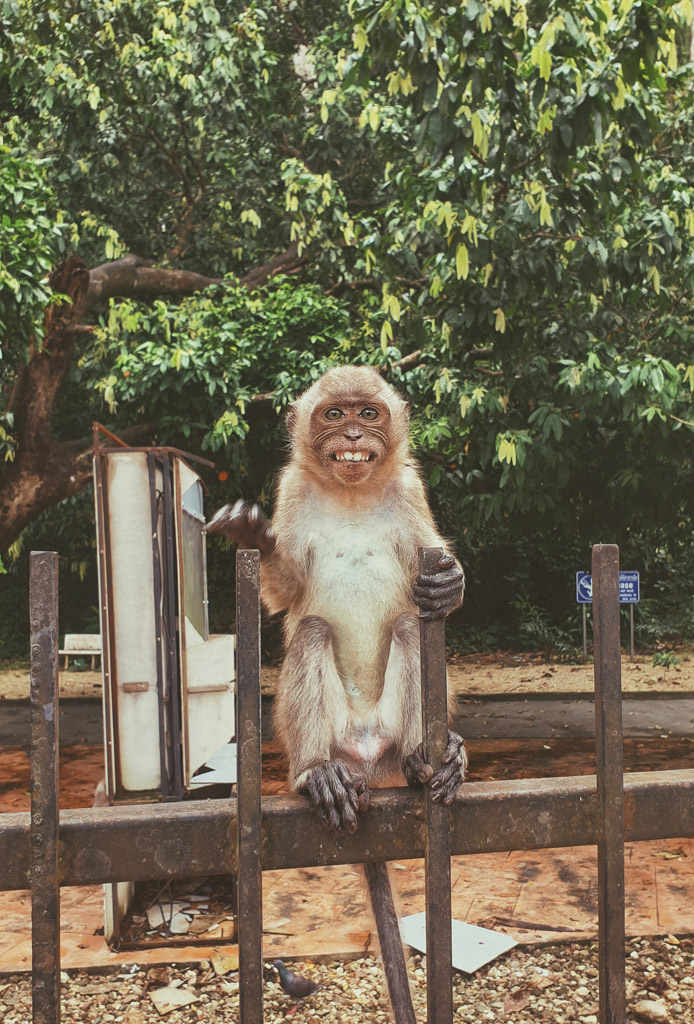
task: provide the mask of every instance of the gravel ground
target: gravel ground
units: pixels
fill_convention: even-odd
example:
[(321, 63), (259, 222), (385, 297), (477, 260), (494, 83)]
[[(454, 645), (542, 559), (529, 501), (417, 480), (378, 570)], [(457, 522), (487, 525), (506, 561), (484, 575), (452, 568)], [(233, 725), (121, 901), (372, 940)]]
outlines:
[[(598, 1024), (596, 943), (574, 943), (513, 950), (472, 977), (456, 974), (454, 981), (454, 1021), (461, 1022), (507, 1021), (516, 1024), (541, 1021), (556, 1024)], [(218, 974), (207, 960), (194, 969), (170, 967), (139, 970), (136, 966), (118, 974), (96, 975), (81, 971), (63, 975), (62, 1024), (111, 1024), (153, 1024), (163, 1019), (172, 1024), (239, 1022), (237, 973)], [(292, 968), (324, 986), (293, 1011), (294, 1002), (280, 990), (273, 967), (265, 965), (265, 1023), (273, 1024), (293, 1017), (293, 1024), (341, 1024), (348, 1021), (386, 1024), (390, 1020), (380, 966), (372, 957), (345, 962), (293, 963)], [(694, 938), (669, 936), (665, 939), (637, 939), (627, 942), (627, 968), (628, 1020), (633, 1023), (694, 1024)], [(31, 1019), (29, 976), (0, 976), (0, 1018), (7, 1024), (27, 1024)], [(426, 980), (421, 956), (412, 956), (410, 966), (418, 1021), (426, 1020)], [(161, 1016), (151, 996), (167, 986), (196, 1001)]]

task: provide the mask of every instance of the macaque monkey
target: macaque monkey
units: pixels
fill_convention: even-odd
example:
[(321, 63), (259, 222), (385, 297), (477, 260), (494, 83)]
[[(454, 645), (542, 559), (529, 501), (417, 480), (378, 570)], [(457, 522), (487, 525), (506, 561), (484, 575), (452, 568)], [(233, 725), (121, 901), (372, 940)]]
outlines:
[[(442, 765), (436, 772), (423, 761), (418, 618), (443, 618), (462, 604), (464, 572), (452, 554), (444, 554), (434, 575), (418, 575), (419, 546), (447, 547), (436, 528), (419, 475), (409, 451), (407, 405), (373, 368), (345, 366), (329, 370), (290, 406), (287, 419), (292, 454), (280, 477), (272, 526), (259, 507), (240, 501), (219, 511), (209, 525), (244, 547), (261, 550), (261, 595), (270, 614), (285, 610), (285, 654), (275, 701), (274, 726), (289, 758), (289, 779), (292, 789), (309, 795), (326, 827), (339, 836), (353, 833), (369, 802), (369, 787), (402, 783), (429, 785), (435, 800), (450, 804), (464, 779), (466, 756), (462, 738), (451, 732)], [(376, 901), (383, 901), (383, 884), (389, 887), (384, 865), (368, 865), (367, 874), (380, 933)], [(415, 1020), (411, 1010), (399, 1015), (389, 979), (396, 1019)]]

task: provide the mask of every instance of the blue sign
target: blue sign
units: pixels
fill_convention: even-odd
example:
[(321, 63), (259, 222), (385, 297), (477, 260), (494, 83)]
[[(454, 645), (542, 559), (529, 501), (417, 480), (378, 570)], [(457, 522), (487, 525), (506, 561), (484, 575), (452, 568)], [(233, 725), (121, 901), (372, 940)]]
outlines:
[(590, 573), (584, 572), (576, 572), (576, 601), (583, 604), (592, 603), (592, 577)]
[(619, 573), (619, 599), (620, 603), (638, 603), (640, 598), (640, 581), (638, 572), (628, 572), (624, 571)]
[[(619, 602), (631, 604), (638, 603), (640, 599), (640, 580), (638, 572), (628, 571), (619, 571)], [(576, 602), (583, 604), (592, 603), (593, 596), (592, 575), (586, 572), (576, 572)]]

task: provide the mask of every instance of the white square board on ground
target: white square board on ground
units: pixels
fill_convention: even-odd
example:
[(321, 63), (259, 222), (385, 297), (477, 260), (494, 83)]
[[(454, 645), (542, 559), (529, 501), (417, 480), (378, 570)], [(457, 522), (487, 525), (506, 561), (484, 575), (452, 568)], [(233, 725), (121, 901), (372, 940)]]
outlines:
[[(518, 944), (510, 935), (468, 924), (453, 918), (452, 923), (452, 959), (453, 967), (466, 973), (472, 973)], [(400, 931), (403, 942), (424, 954), (426, 950), (426, 925), (425, 912), (403, 917), (400, 921)]]

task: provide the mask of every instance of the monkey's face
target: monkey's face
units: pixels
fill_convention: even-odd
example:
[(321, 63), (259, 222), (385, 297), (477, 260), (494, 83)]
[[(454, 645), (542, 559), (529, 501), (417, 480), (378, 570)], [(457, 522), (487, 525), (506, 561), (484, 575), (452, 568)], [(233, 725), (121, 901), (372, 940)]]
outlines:
[(391, 412), (384, 402), (371, 399), (334, 402), (328, 401), (320, 403), (311, 413), (311, 445), (324, 470), (328, 471), (334, 478), (346, 484), (357, 484), (366, 481), (388, 454), (391, 428)]

